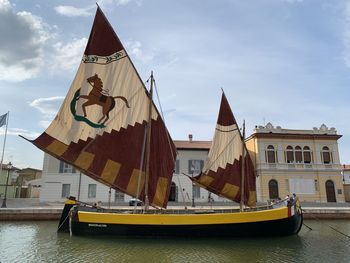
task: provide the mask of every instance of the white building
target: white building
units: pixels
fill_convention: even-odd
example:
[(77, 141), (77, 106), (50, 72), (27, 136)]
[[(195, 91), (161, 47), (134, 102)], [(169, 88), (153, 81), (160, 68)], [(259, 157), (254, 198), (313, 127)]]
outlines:
[[(120, 202), (127, 202), (131, 197), (108, 187), (96, 181), (74, 169), (71, 165), (65, 163), (45, 153), (44, 160), (42, 182), (42, 187), (40, 197), (40, 201), (64, 201), (66, 197), (71, 195), (84, 202), (94, 203), (98, 201), (115, 203)], [(193, 198), (195, 202), (208, 202), (208, 191), (192, 185), (191, 181), (186, 175), (191, 176), (195, 176), (201, 171), (204, 162), (207, 157), (211, 142), (209, 141), (193, 141), (191, 134), (188, 141), (174, 141), (178, 152), (171, 190), (169, 198), (169, 202), (191, 203)], [(212, 195), (211, 197), (218, 200), (217, 196)]]

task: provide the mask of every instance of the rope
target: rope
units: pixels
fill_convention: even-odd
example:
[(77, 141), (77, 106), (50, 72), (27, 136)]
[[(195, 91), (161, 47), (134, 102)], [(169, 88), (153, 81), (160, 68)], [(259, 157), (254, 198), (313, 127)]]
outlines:
[(57, 231), (60, 230), (60, 229), (63, 225), (69, 216), (69, 211), (66, 217), (63, 221), (59, 226), (57, 230)]
[[(160, 110), (161, 116), (163, 120), (165, 127), (166, 127), (165, 119), (162, 107), (160, 100), (156, 83), (155, 79), (153, 78), (154, 83), (154, 87), (155, 89), (158, 102)], [(170, 137), (168, 131), (167, 134), (168, 145), (171, 150), (171, 155), (174, 162), (176, 162), (176, 159), (172, 150), (172, 147)], [(178, 182), (181, 189), (181, 193), (183, 205), (186, 207), (184, 194), (182, 190), (182, 187), (180, 181), (180, 179), (177, 175)]]

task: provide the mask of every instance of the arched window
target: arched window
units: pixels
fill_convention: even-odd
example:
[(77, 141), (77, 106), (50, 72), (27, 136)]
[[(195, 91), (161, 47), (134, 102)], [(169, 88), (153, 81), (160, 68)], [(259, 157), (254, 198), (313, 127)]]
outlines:
[(287, 146), (286, 151), (286, 162), (289, 163), (293, 163), (294, 161), (294, 154), (293, 147), (291, 146)]
[(296, 163), (301, 163), (302, 161), (302, 150), (300, 146), (296, 146), (295, 149), (295, 159)]
[(266, 159), (267, 163), (276, 163), (276, 152), (273, 145), (269, 145), (267, 148), (266, 153)]
[(308, 146), (304, 146), (303, 150), (304, 162), (305, 163), (311, 163), (311, 152), (309, 147)]
[(331, 154), (329, 148), (326, 146), (325, 145), (322, 149), (321, 156), (322, 154), (322, 159), (324, 164), (328, 164), (331, 163)]
[(271, 179), (268, 184), (269, 184), (269, 198), (272, 199), (277, 199), (279, 196), (278, 186), (278, 182), (274, 179)]

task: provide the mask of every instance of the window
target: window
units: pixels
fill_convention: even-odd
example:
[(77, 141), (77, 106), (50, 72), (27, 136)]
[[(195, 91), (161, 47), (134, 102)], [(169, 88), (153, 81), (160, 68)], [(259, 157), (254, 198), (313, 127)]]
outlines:
[(266, 159), (267, 163), (276, 163), (276, 152), (274, 148), (274, 146), (270, 145), (267, 147), (266, 154)]
[(311, 163), (311, 152), (309, 147), (308, 146), (304, 146), (303, 151), (304, 163)]
[(331, 154), (329, 148), (326, 146), (325, 145), (322, 149), (321, 153), (322, 159), (324, 164), (328, 164), (332, 162), (331, 159)]
[(196, 175), (200, 174), (201, 171), (203, 167), (204, 161), (202, 160), (189, 160), (189, 167), (188, 171), (190, 175)]
[(296, 146), (295, 149), (295, 159), (296, 163), (302, 163), (302, 150), (300, 146)]
[(66, 198), (70, 196), (70, 184), (62, 184), (62, 191), (61, 196), (62, 198)]
[(60, 161), (59, 173), (76, 173), (76, 169), (73, 166), (62, 161)]
[(180, 172), (180, 160), (176, 160), (175, 167), (175, 174), (179, 174)]
[(96, 198), (96, 186), (98, 185), (94, 184), (89, 184), (88, 187), (88, 198)]
[(200, 187), (196, 185), (193, 185), (194, 198), (200, 198)]
[(115, 201), (124, 201), (124, 193), (119, 191), (115, 190)]
[(294, 154), (293, 147), (291, 146), (287, 146), (286, 151), (286, 162), (289, 163), (293, 163), (294, 161)]

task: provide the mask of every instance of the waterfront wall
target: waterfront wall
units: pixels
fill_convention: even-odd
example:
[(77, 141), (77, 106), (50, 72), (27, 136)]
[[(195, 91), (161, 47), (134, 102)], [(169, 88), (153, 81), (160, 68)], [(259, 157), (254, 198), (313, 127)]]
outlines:
[[(60, 217), (62, 212), (62, 208), (4, 208), (0, 210), (0, 221), (14, 221), (37, 220), (58, 220)], [(306, 219), (350, 219), (350, 207), (329, 208), (325, 207), (321, 208), (320, 207), (314, 208), (310, 207), (303, 209), (304, 217)]]

